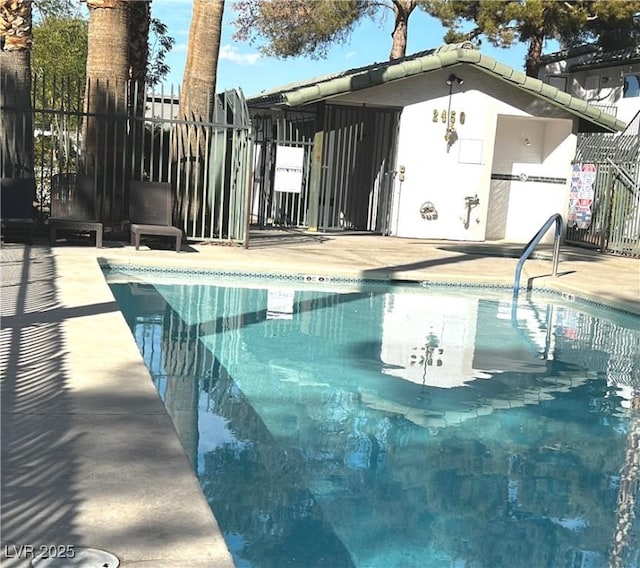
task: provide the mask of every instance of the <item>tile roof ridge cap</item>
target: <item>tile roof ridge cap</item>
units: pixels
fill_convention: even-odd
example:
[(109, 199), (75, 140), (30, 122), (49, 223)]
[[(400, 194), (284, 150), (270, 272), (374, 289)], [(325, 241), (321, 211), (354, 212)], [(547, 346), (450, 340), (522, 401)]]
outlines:
[(434, 54), (439, 53), (445, 51), (450, 51), (460, 49), (467, 49), (478, 50), (479, 48), (472, 42), (467, 40), (462, 42), (448, 44), (444, 44), (434, 50)]

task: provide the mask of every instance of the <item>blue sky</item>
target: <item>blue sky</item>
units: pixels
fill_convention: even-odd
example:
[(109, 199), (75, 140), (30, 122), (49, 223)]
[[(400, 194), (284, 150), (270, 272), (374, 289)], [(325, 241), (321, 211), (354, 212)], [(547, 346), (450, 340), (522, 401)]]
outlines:
[[(225, 6), (222, 37), (218, 68), (217, 91), (235, 88), (241, 88), (245, 95), (253, 95), (263, 90), (306, 79), (387, 60), (391, 46), (391, 33), (393, 22), (391, 15), (383, 22), (366, 21), (357, 28), (347, 44), (332, 47), (326, 59), (316, 60), (301, 57), (282, 60), (261, 55), (256, 44), (235, 42), (232, 38), (235, 29), (231, 22), (236, 18), (229, 0)], [(152, 15), (165, 23), (169, 29), (169, 35), (175, 38), (176, 44), (166, 60), (172, 69), (165, 81), (165, 89), (172, 84), (175, 90), (180, 85), (185, 61), (192, 4), (191, 0), (152, 0)], [(410, 17), (407, 54), (437, 47), (443, 43), (444, 30), (436, 20), (417, 9)], [(510, 66), (520, 70), (524, 69), (526, 46), (518, 44), (508, 49), (495, 48), (484, 42), (480, 51)], [(545, 52), (556, 51), (557, 45), (545, 46)]]

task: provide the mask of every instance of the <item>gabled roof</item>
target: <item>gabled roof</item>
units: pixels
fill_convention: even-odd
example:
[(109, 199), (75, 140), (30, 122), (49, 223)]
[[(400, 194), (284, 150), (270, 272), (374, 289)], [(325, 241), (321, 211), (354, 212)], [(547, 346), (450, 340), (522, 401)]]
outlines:
[(640, 62), (640, 46), (634, 46), (624, 49), (605, 51), (600, 46), (593, 44), (587, 44), (575, 47), (548, 54), (541, 57), (542, 66), (550, 63), (567, 60), (580, 57), (580, 61), (570, 65), (569, 70), (574, 71), (607, 66), (612, 66)]
[(635, 63), (640, 63), (640, 45), (635, 47), (607, 52), (601, 51), (595, 53), (586, 60), (571, 66), (569, 70), (583, 70), (591, 68), (628, 64)]
[(396, 60), (379, 63), (297, 83), (284, 86), (247, 98), (248, 107), (268, 107), (275, 106), (298, 107), (356, 91), (442, 69), (455, 65), (467, 64), (497, 80), (506, 82), (517, 89), (561, 108), (568, 113), (601, 129), (610, 132), (624, 130), (625, 123), (611, 115), (538, 79), (530, 77), (481, 53), (469, 41), (458, 44), (448, 44), (436, 49), (421, 52)]
[(585, 44), (578, 46), (569, 48), (543, 55), (541, 57), (541, 64), (544, 65), (551, 63), (565, 60), (597, 52), (601, 48), (594, 44)]

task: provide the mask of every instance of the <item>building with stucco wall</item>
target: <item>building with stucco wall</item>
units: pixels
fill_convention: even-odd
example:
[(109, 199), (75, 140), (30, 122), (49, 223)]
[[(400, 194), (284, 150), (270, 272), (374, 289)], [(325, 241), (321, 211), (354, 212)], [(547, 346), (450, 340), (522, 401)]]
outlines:
[[(578, 132), (618, 132), (626, 123), (578, 98), (484, 55), (467, 42), (423, 52), (394, 61), (382, 63), (292, 85), (250, 97), (247, 101), (258, 131), (253, 216), (261, 225), (284, 218), (285, 223), (321, 231), (344, 229), (370, 231), (400, 237), (478, 241), (499, 240), (527, 243), (551, 214), (566, 212)], [(278, 174), (297, 172), (286, 187), (278, 181)], [(297, 163), (283, 163), (284, 155)], [(292, 153), (286, 148), (299, 148)]]
[(589, 44), (548, 54), (542, 57), (538, 78), (551, 85), (574, 96), (584, 99), (591, 105), (602, 109), (629, 124), (640, 111), (640, 46), (618, 50), (607, 51), (596, 45)]

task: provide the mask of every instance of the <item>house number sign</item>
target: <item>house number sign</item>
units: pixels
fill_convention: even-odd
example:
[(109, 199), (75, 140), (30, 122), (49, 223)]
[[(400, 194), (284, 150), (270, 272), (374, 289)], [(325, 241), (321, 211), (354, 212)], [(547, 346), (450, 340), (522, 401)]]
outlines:
[(458, 117), (456, 111), (454, 110), (449, 111), (445, 110), (439, 111), (438, 109), (434, 109), (432, 115), (432, 122), (437, 123), (439, 120), (443, 123), (447, 123), (447, 114), (449, 114), (449, 124), (454, 125), (458, 119), (461, 125), (464, 125), (466, 120), (466, 116), (464, 111), (460, 112)]

